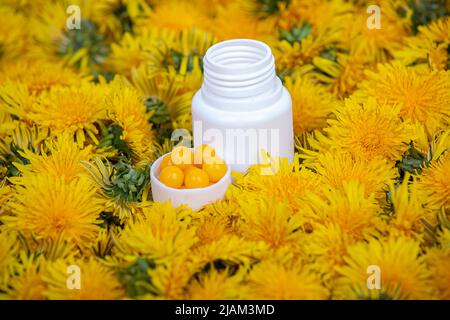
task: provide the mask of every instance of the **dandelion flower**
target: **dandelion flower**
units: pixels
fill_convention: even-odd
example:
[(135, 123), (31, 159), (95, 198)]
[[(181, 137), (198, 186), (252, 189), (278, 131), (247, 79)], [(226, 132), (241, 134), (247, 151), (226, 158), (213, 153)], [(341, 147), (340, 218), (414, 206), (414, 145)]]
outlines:
[(393, 166), (384, 159), (377, 158), (365, 159), (354, 157), (347, 153), (337, 151), (327, 152), (319, 154), (315, 163), (310, 165), (313, 169), (322, 176), (324, 181), (331, 187), (338, 190), (343, 190), (343, 185), (350, 181), (355, 181), (364, 186), (366, 194), (376, 193), (378, 199), (384, 196), (384, 192), (387, 186), (397, 176), (397, 171)]
[[(335, 298), (342, 299), (425, 299), (431, 297), (432, 289), (430, 281), (430, 272), (426, 267), (424, 256), (420, 256), (420, 243), (408, 238), (399, 238), (380, 241), (373, 239), (367, 243), (358, 243), (348, 248), (348, 256), (344, 258), (346, 262), (344, 266), (338, 267), (338, 271), (341, 276), (336, 285)], [(380, 268), (381, 282), (381, 286), (380, 290), (369, 290), (367, 285), (368, 275), (367, 270), (369, 266), (377, 266)]]
[(393, 233), (415, 238), (419, 238), (420, 233), (424, 230), (424, 226), (421, 219), (430, 219), (430, 214), (422, 206), (418, 197), (416, 190), (409, 185), (409, 175), (406, 175), (402, 183), (396, 188), (391, 183), (390, 190), (390, 194), (394, 212), (394, 216), (390, 223), (393, 228), (394, 228)]
[(433, 248), (426, 254), (426, 260), (431, 272), (432, 276), (432, 282), (433, 286), (436, 290), (435, 294), (437, 295), (437, 298), (441, 299), (446, 300), (450, 299), (450, 289), (448, 285), (450, 282), (450, 273), (448, 267), (450, 263), (450, 250), (447, 249), (441, 250)]
[(148, 162), (151, 158), (154, 152), (153, 148), (154, 136), (149, 119), (151, 115), (147, 110), (144, 104), (144, 99), (140, 93), (130, 86), (128, 86), (124, 80), (120, 78), (116, 78), (111, 86), (111, 93), (107, 96), (106, 101), (109, 110), (109, 118), (119, 125), (122, 130), (121, 139), (125, 141), (130, 147), (136, 162)]
[(26, 53), (30, 42), (30, 36), (28, 30), (28, 21), (25, 16), (10, 9), (2, 6), (0, 9), (0, 14), (3, 18), (0, 27), (0, 43), (1, 51), (0, 66), (8, 64), (11, 61), (20, 57)]
[(32, 173), (46, 173), (54, 175), (56, 177), (63, 177), (66, 181), (70, 181), (77, 177), (84, 172), (81, 162), (83, 160), (89, 160), (92, 154), (92, 150), (91, 146), (82, 149), (74, 142), (72, 137), (66, 133), (62, 133), (55, 140), (46, 142), (48, 152), (43, 152), (42, 155), (38, 155), (29, 150), (24, 150), (22, 156), (28, 160), (30, 164), (24, 165), (17, 165), (18, 169), (23, 172)]
[(234, 3), (218, 8), (216, 17), (210, 28), (214, 35), (220, 40), (228, 40), (238, 38), (247, 38), (269, 41), (274, 37), (270, 35), (272, 34), (275, 22), (274, 18), (268, 18), (261, 20), (252, 15), (248, 10), (244, 10), (241, 4), (235, 1)]
[(176, 1), (171, 0), (167, 1), (161, 2), (145, 15), (145, 17), (138, 19), (137, 24), (140, 27), (147, 27), (173, 30), (178, 32), (195, 27), (208, 28), (209, 24), (209, 20), (207, 16), (200, 6), (196, 6), (195, 3), (188, 1)]
[(288, 77), (285, 78), (285, 85), (291, 95), (293, 103), (293, 112), (294, 134), (298, 135), (305, 132), (309, 132), (317, 129), (321, 129), (327, 125), (326, 121), (328, 117), (332, 112), (336, 103), (334, 96), (328, 92), (325, 88), (310, 81), (298, 76), (294, 78)]
[(300, 231), (300, 220), (293, 215), (286, 203), (276, 201), (274, 198), (261, 199), (254, 197), (244, 197), (239, 201), (242, 221), (241, 233), (244, 238), (255, 241), (264, 241), (272, 248), (276, 249), (284, 245), (294, 245), (299, 241)]
[(363, 186), (354, 181), (343, 184), (343, 191), (323, 190), (323, 197), (311, 195), (308, 203), (311, 207), (314, 214), (309, 217), (314, 225), (319, 224), (327, 224), (332, 223), (340, 227), (343, 232), (349, 235), (351, 239), (358, 240), (368, 239), (370, 236), (378, 234), (383, 227), (379, 217), (380, 210), (376, 203), (374, 194), (365, 197), (365, 191)]
[(304, 167), (296, 165), (298, 160), (297, 158), (290, 164), (284, 159), (272, 159), (270, 164), (274, 169), (270, 168), (267, 164), (262, 164), (250, 167), (246, 175), (242, 175), (236, 174), (236, 182), (230, 187), (227, 195), (229, 199), (238, 199), (242, 197), (243, 192), (257, 192), (260, 197), (268, 197), (276, 199), (278, 201), (286, 201), (293, 211), (297, 211), (303, 208), (303, 201), (309, 193), (316, 193), (321, 183), (316, 174)]
[[(33, 56), (46, 59), (52, 61), (61, 61), (70, 66), (74, 66), (83, 72), (88, 72), (96, 69), (102, 63), (109, 50), (104, 36), (100, 31), (94, 18), (98, 16), (98, 12), (93, 12), (94, 6), (94, 2), (79, 0), (69, 1), (47, 2), (40, 7), (39, 15), (30, 16), (30, 30), (36, 45), (33, 49)], [(77, 5), (82, 13), (82, 18), (80, 21), (80, 28), (67, 28), (68, 17), (67, 8), (71, 5)]]
[(20, 261), (15, 262), (13, 265), (15, 274), (8, 283), (8, 284), (5, 290), (5, 296), (7, 299), (18, 300), (45, 300), (44, 290), (46, 289), (46, 285), (42, 277), (42, 271), (45, 266), (45, 261), (42, 255), (37, 257), (33, 256), (28, 256), (23, 250), (20, 254)]
[[(52, 263), (49, 263), (45, 271), (43, 278), (48, 288), (43, 292), (49, 300), (107, 300), (119, 299), (124, 296), (124, 291), (120, 282), (112, 270), (98, 262), (93, 257), (88, 260), (78, 260), (72, 261), (60, 259)], [(68, 287), (68, 266), (76, 266), (80, 268), (80, 288), (76, 289)]]
[(442, 207), (448, 207), (450, 204), (450, 186), (449, 182), (450, 178), (449, 174), (450, 166), (450, 154), (446, 153), (435, 161), (432, 161), (429, 168), (424, 168), (420, 177), (418, 177), (418, 182), (416, 186), (418, 192), (423, 202), (427, 204), (432, 209), (439, 209)]
[(343, 40), (344, 46), (351, 49), (349, 50), (356, 55), (362, 55), (368, 57), (371, 62), (383, 62), (387, 61), (395, 50), (399, 48), (401, 41), (409, 35), (407, 28), (396, 20), (393, 19), (387, 15), (383, 15), (383, 17), (380, 28), (374, 27), (368, 28), (368, 16), (364, 9), (359, 12), (355, 14), (345, 23), (344, 28), (345, 28)]
[(318, 79), (322, 83), (328, 86), (331, 92), (341, 97), (347, 97), (355, 91), (360, 82), (366, 78), (365, 71), (372, 68), (372, 66), (366, 57), (358, 54), (348, 54), (338, 53), (335, 61), (319, 56), (313, 58), (313, 64), (320, 71), (314, 74), (314, 78)]
[(302, 67), (311, 63), (316, 56), (317, 56), (333, 42), (332, 36), (325, 33), (314, 34), (310, 33), (304, 37), (301, 41), (296, 41), (291, 43), (284, 39), (274, 43), (273, 47), (273, 51), (277, 64), (277, 70), (282, 75), (300, 73)]
[(0, 252), (0, 287), (3, 287), (4, 284), (8, 282), (8, 278), (16, 255), (19, 248), (18, 244), (12, 233), (5, 232), (2, 227), (0, 234), (0, 246), (2, 249)]
[(149, 208), (143, 208), (143, 216), (138, 216), (133, 220), (129, 220), (124, 229), (117, 240), (119, 245), (120, 253), (126, 260), (128, 256), (141, 256), (158, 260), (169, 260), (186, 251), (196, 242), (195, 229), (188, 227), (188, 216), (190, 211), (182, 208), (176, 209), (167, 203), (155, 203)]
[(104, 161), (96, 157), (92, 163), (83, 160), (83, 164), (86, 169), (90, 179), (94, 184), (101, 188), (99, 194), (104, 204), (106, 210), (111, 211), (115, 216), (116, 212), (119, 219), (125, 219), (139, 212), (141, 208), (147, 204), (149, 189), (149, 183), (150, 179), (148, 166), (141, 167), (135, 167), (126, 162), (121, 160), (113, 166), (108, 160)]
[(202, 218), (197, 227), (196, 235), (199, 239), (199, 243), (206, 244), (214, 241), (230, 233), (230, 228), (226, 225), (228, 224), (227, 217), (211, 217), (207, 216), (204, 218)]
[(94, 124), (106, 117), (104, 99), (101, 88), (92, 84), (83, 82), (79, 86), (65, 87), (54, 87), (48, 92), (42, 94), (34, 105), (30, 118), (38, 124), (51, 129), (53, 135), (64, 132), (68, 132), (75, 135), (77, 142), (81, 148), (86, 140), (86, 135), (93, 140), (94, 143), (98, 143), (96, 136), (98, 129)]
[(303, 20), (313, 25), (315, 29), (322, 30), (329, 29), (331, 25), (333, 29), (339, 26), (352, 17), (352, 13), (355, 9), (352, 4), (341, 0), (334, 1), (314, 0), (311, 1), (291, 0), (288, 5), (280, 5), (280, 13), (278, 19), (278, 25), (282, 28), (286, 29)]
[(14, 214), (4, 218), (5, 227), (12, 230), (20, 231), (28, 235), (32, 234), (38, 239), (51, 240), (55, 241), (62, 235), (65, 240), (70, 241), (82, 247), (88, 244), (98, 230), (96, 220), (102, 209), (99, 202), (95, 197), (95, 190), (87, 179), (76, 179), (68, 183), (64, 178), (45, 174), (33, 174), (19, 178), (16, 182), (16, 193), (11, 204)]
[(249, 275), (248, 282), (250, 292), (249, 295), (254, 299), (279, 300), (320, 299), (326, 299), (328, 296), (328, 291), (320, 282), (316, 276), (304, 269), (298, 267), (288, 268), (271, 261), (267, 261), (256, 265)]
[(321, 140), (323, 148), (328, 145), (332, 149), (339, 149), (354, 156), (369, 159), (380, 157), (391, 161), (399, 159), (408, 147), (407, 143), (410, 138), (411, 129), (408, 123), (402, 121), (399, 117), (399, 108), (386, 105), (379, 105), (373, 98), (361, 103), (353, 98), (345, 99), (345, 105), (337, 109), (335, 113), (336, 119), (332, 119), (328, 120), (330, 126), (324, 129), (329, 138)]
[(158, 296), (165, 299), (186, 299), (186, 291), (190, 284), (191, 278), (193, 274), (198, 271), (198, 266), (189, 258), (188, 253), (179, 255), (165, 264), (157, 265), (155, 269), (151, 271), (151, 280), (158, 292)]
[(84, 80), (89, 80), (90, 78), (86, 75), (75, 71), (59, 62), (51, 62), (45, 59), (21, 59), (5, 65), (1, 67), (0, 74), (0, 83), (4, 83), (8, 80), (17, 83), (24, 84), (29, 94), (38, 94), (42, 92), (47, 91), (54, 86), (68, 86), (77, 85)]
[(449, 75), (442, 71), (431, 71), (423, 72), (413, 68), (409, 68), (397, 65), (378, 65), (378, 72), (367, 72), (368, 79), (361, 84), (361, 94), (375, 98), (378, 103), (388, 106), (400, 106), (400, 115), (404, 118), (424, 124), (430, 133), (434, 133), (437, 128), (441, 128), (448, 124), (450, 120), (450, 86)]
[(448, 44), (444, 43), (434, 42), (428, 38), (419, 35), (405, 39), (404, 45), (393, 53), (394, 58), (405, 66), (412, 66), (416, 67), (427, 66), (434, 70), (444, 70), (448, 69), (449, 56), (447, 52)]
[(245, 295), (245, 287), (241, 286), (242, 276), (238, 275), (230, 276), (228, 270), (220, 271), (213, 269), (207, 273), (201, 274), (189, 287), (189, 291), (188, 295), (190, 299), (197, 300), (213, 300), (242, 299)]
[[(28, 92), (28, 89), (26, 85), (22, 83), (7, 80), (7, 81), (0, 85), (0, 105), (2, 108), (2, 112), (4, 115), (4, 126), (9, 122), (9, 126), (13, 122), (11, 116), (19, 117), (24, 122), (31, 124), (32, 122), (30, 115), (33, 109), (33, 106), (37, 100), (36, 95)], [(13, 126), (17, 127), (17, 124)]]
[(261, 241), (256, 242), (246, 240), (236, 235), (227, 235), (212, 242), (204, 244), (197, 244), (192, 251), (192, 258), (195, 264), (201, 267), (217, 261), (224, 262), (231, 265), (242, 265), (247, 268), (253, 263), (259, 259), (265, 254), (267, 254), (269, 248), (268, 245)]
[(450, 32), (449, 34), (450, 26), (450, 17), (446, 16), (439, 18), (432, 21), (429, 24), (418, 27), (419, 34), (426, 38), (427, 38), (435, 42), (443, 42), (450, 46)]
[(193, 92), (187, 91), (183, 91), (183, 82), (184, 78), (172, 70), (168, 72), (163, 72), (153, 75), (149, 74), (149, 70), (142, 68), (132, 73), (132, 81), (139, 93), (143, 95), (146, 105), (156, 114), (160, 113), (162, 118), (157, 121), (162, 127), (179, 128), (191, 128), (190, 107)]
[(311, 234), (304, 238), (303, 250), (311, 256), (312, 262), (312, 268), (323, 276), (324, 280), (332, 283), (336, 276), (336, 267), (344, 264), (344, 258), (347, 253), (347, 247), (355, 241), (336, 224), (331, 223), (324, 225), (319, 225), (313, 230)]

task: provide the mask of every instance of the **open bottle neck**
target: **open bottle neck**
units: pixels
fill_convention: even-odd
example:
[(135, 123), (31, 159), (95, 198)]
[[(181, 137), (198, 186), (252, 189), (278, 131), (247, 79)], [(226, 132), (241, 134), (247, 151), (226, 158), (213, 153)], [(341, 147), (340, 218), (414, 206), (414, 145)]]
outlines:
[(225, 110), (242, 110), (240, 111), (253, 110), (265, 107), (278, 99), (281, 94), (282, 84), (275, 72), (275, 62), (270, 47), (259, 41), (247, 39), (235, 39), (221, 42), (209, 48), (204, 57), (204, 81), (201, 90), (202, 96), (207, 103), (213, 107)]

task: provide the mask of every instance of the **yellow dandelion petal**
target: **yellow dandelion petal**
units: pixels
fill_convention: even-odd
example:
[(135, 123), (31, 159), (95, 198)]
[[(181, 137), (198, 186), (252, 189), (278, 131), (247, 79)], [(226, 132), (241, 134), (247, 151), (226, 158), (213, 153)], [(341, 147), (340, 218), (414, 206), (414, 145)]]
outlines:
[(117, 254), (125, 259), (136, 256), (143, 256), (148, 258), (161, 260), (173, 258), (189, 250), (196, 240), (194, 228), (189, 228), (188, 224), (190, 211), (183, 208), (176, 209), (167, 203), (155, 203), (151, 207), (143, 209), (143, 215), (128, 221), (124, 229), (120, 234), (117, 240), (119, 246)]
[(443, 42), (450, 46), (450, 17), (446, 16), (439, 18), (432, 21), (429, 24), (418, 27), (419, 35), (429, 39), (435, 42)]
[(368, 60), (366, 56), (354, 54), (349, 55), (338, 53), (336, 57), (336, 62), (322, 57), (313, 57), (313, 65), (322, 72), (313, 74), (313, 77), (318, 79), (321, 82), (329, 86), (331, 92), (341, 97), (347, 97), (355, 91), (360, 83), (362, 81), (366, 78), (365, 71), (373, 68), (371, 63)]
[(322, 149), (328, 148), (332, 149), (338, 149), (349, 153), (355, 157), (359, 157), (367, 159), (379, 158), (383, 158), (391, 161), (400, 159), (402, 155), (407, 149), (409, 140), (412, 139), (411, 134), (411, 128), (409, 123), (402, 121), (399, 115), (399, 108), (386, 105), (380, 105), (372, 98), (360, 103), (354, 98), (345, 99), (345, 104), (335, 111), (336, 119), (331, 119), (328, 121), (330, 126), (324, 129), (328, 137), (322, 137), (321, 142)]
[(260, 196), (254, 197), (244, 196), (239, 200), (242, 223), (240, 234), (245, 238), (255, 241), (263, 241), (271, 247), (275, 249), (281, 246), (290, 244), (295, 245), (299, 240), (301, 234), (299, 230), (301, 226), (300, 221), (289, 209), (286, 203), (279, 202), (273, 198), (259, 199)]
[(230, 233), (230, 229), (227, 224), (228, 224), (227, 217), (211, 217), (207, 216), (198, 224), (196, 234), (201, 244), (206, 244), (214, 241)]
[(294, 134), (298, 135), (303, 133), (312, 131), (316, 129), (321, 129), (326, 126), (328, 117), (332, 112), (337, 102), (332, 94), (331, 94), (323, 87), (298, 76), (294, 78), (289, 77), (285, 78), (285, 85), (292, 97), (292, 102), (294, 129)]
[(78, 144), (82, 147), (86, 139), (86, 135), (96, 143), (98, 142), (95, 136), (98, 132), (95, 123), (102, 119), (106, 119), (104, 97), (100, 87), (83, 81), (79, 86), (65, 87), (54, 87), (48, 92), (42, 94), (34, 105), (30, 118), (38, 124), (44, 127), (48, 127), (54, 135), (64, 132), (69, 132), (75, 135)]
[(13, 215), (5, 217), (3, 221), (8, 229), (20, 231), (30, 236), (32, 235), (38, 239), (55, 241), (62, 235), (64, 240), (73, 242), (82, 247), (87, 245), (89, 241), (93, 238), (98, 230), (96, 220), (102, 209), (95, 195), (96, 190), (87, 179), (78, 179), (68, 182), (63, 178), (45, 174), (32, 174), (16, 179), (16, 193), (13, 201), (10, 205), (13, 210)]
[(403, 25), (398, 20), (383, 14), (382, 22), (380, 27), (368, 27), (368, 15), (365, 10), (361, 10), (352, 16), (352, 18), (347, 20), (344, 26), (345, 30), (343, 40), (344, 45), (355, 55), (362, 55), (368, 57), (373, 62), (384, 62), (388, 60), (394, 51), (400, 47), (402, 42), (409, 34), (408, 28)]
[[(20, 118), (24, 122), (32, 123), (30, 116), (31, 111), (32, 113), (33, 106), (37, 99), (36, 95), (29, 92), (26, 85), (22, 83), (6, 80), (0, 87), (0, 105), (5, 118), (5, 122), (4, 126), (6, 126), (6, 123), (11, 124), (12, 120), (11, 116), (15, 116)], [(5, 132), (8, 128), (7, 126)]]
[(14, 264), (15, 257), (17, 253), (19, 248), (19, 244), (16, 240), (13, 233), (5, 232), (2, 227), (0, 234), (0, 246), (2, 249), (0, 252), (0, 286), (2, 289), (4, 285), (8, 283), (8, 278), (11, 273), (11, 269)]
[(423, 219), (430, 221), (432, 217), (429, 211), (422, 207), (421, 203), (418, 197), (417, 190), (409, 185), (409, 177), (408, 173), (404, 178), (404, 180), (396, 189), (392, 184), (390, 187), (390, 194), (394, 212), (394, 216), (390, 223), (394, 229), (390, 232), (395, 235), (402, 235), (420, 239), (420, 234), (424, 229)]
[(155, 287), (158, 291), (159, 297), (166, 299), (186, 299), (186, 288), (189, 287), (189, 282), (192, 276), (197, 270), (198, 266), (194, 264), (187, 254), (182, 254), (162, 265), (157, 266), (156, 269), (151, 271), (151, 280)]
[(145, 15), (145, 17), (138, 19), (137, 24), (140, 27), (149, 27), (154, 28), (174, 30), (179, 32), (183, 30), (190, 29), (193, 27), (208, 28), (210, 24), (209, 18), (205, 13), (200, 6), (195, 5), (195, 3), (188, 1), (176, 1), (170, 0), (161, 2)]
[(42, 155), (38, 155), (29, 150), (24, 150), (22, 154), (24, 158), (29, 160), (29, 164), (25, 165), (15, 164), (23, 173), (31, 174), (36, 173), (47, 173), (55, 176), (64, 178), (66, 181), (70, 181), (77, 177), (85, 172), (81, 164), (81, 161), (85, 161), (90, 159), (92, 155), (92, 150), (91, 146), (82, 149), (75, 143), (70, 135), (64, 132), (53, 141), (48, 141), (46, 145), (48, 149), (48, 153), (44, 152)]
[(241, 284), (242, 280), (242, 275), (236, 275), (230, 276), (229, 270), (219, 271), (212, 269), (208, 273), (202, 274), (189, 286), (189, 291), (188, 295), (190, 299), (197, 300), (216, 300), (239, 299), (243, 299), (246, 295), (246, 288)]
[(313, 225), (333, 223), (340, 227), (342, 231), (350, 236), (353, 240), (361, 240), (370, 238), (372, 235), (376, 235), (384, 228), (379, 217), (380, 209), (377, 204), (373, 193), (366, 197), (364, 187), (354, 180), (343, 184), (343, 191), (328, 190), (325, 186), (323, 192), (323, 197), (311, 195), (308, 203), (314, 213), (310, 216), (308, 214), (308, 220), (312, 221)]
[[(316, 174), (306, 168), (296, 165), (298, 158), (290, 164), (284, 159), (273, 159), (272, 164), (276, 171), (274, 172), (264, 164), (253, 166), (249, 168), (247, 174), (243, 175), (236, 174), (236, 182), (228, 189), (227, 197), (233, 201), (242, 197), (243, 192), (257, 192), (260, 197), (268, 197), (276, 199), (278, 201), (286, 201), (293, 211), (297, 211), (303, 208), (303, 201), (309, 193), (316, 193), (321, 183)], [(270, 169), (268, 173), (266, 169)]]
[[(44, 273), (43, 278), (48, 287), (44, 292), (45, 296), (52, 300), (107, 300), (120, 299), (124, 297), (124, 291), (121, 284), (112, 270), (97, 261), (93, 257), (88, 260), (75, 260), (73, 261), (60, 259), (52, 263), (49, 263)], [(80, 277), (79, 282), (75, 279), (73, 285), (79, 285), (79, 289), (68, 286), (68, 270), (79, 270)], [(76, 276), (76, 273), (72, 273), (72, 276)], [(79, 269), (72, 268), (74, 266)]]
[(235, 2), (225, 6), (220, 6), (217, 11), (217, 15), (214, 21), (211, 25), (210, 29), (219, 40), (228, 40), (238, 38), (245, 38), (256, 39), (270, 42), (273, 37), (273, 29), (276, 22), (274, 18), (259, 19), (243, 8), (242, 4)]
[(134, 85), (141, 95), (142, 94), (146, 100), (152, 103), (162, 103), (169, 116), (168, 123), (164, 123), (166, 126), (169, 125), (174, 128), (191, 128), (190, 105), (194, 91), (186, 91), (186, 88), (183, 88), (185, 78), (177, 73), (172, 69), (167, 72), (162, 72), (152, 75), (150, 71), (144, 68), (141, 68), (132, 73), (132, 80)]
[[(438, 299), (449, 300), (450, 298), (450, 288), (448, 285), (450, 282), (450, 274), (449, 270), (448, 265), (450, 265), (450, 251), (448, 247), (441, 250), (434, 248), (429, 251), (426, 256), (426, 260), (431, 272), (432, 276), (432, 284), (436, 291), (434, 293)], [(450, 247), (450, 243), (446, 245)]]
[(450, 183), (449, 185), (450, 177), (450, 155), (448, 152), (435, 161), (432, 161), (430, 167), (423, 169), (422, 174), (418, 179), (418, 182), (416, 186), (418, 194), (422, 201), (424, 203), (432, 209), (439, 209), (442, 207), (450, 207)]
[(0, 37), (1, 55), (0, 66), (6, 65), (25, 54), (28, 50), (31, 42), (29, 30), (28, 20), (24, 14), (14, 12), (12, 9), (2, 6), (0, 9), (0, 14), (3, 18), (0, 27)]
[(90, 77), (81, 73), (76, 72), (70, 68), (63, 65), (59, 62), (52, 62), (45, 59), (21, 59), (2, 66), (0, 70), (0, 83), (6, 82), (7, 80), (23, 84), (27, 89), (30, 94), (38, 94), (48, 90), (55, 86), (67, 86), (78, 85), (81, 81), (90, 79)]
[(344, 264), (344, 258), (347, 253), (347, 247), (351, 244), (355, 242), (350, 235), (345, 232), (336, 224), (331, 223), (324, 225), (318, 225), (309, 236), (304, 238), (304, 242), (303, 246), (305, 251), (311, 256), (313, 261), (311, 267), (321, 275), (322, 275), (325, 282), (332, 285), (337, 274), (336, 271), (336, 267)]
[(154, 134), (149, 119), (151, 115), (144, 104), (144, 97), (137, 91), (126, 83), (124, 79), (117, 77), (111, 85), (111, 93), (106, 97), (106, 102), (110, 119), (119, 125), (122, 130), (121, 138), (129, 145), (133, 153), (133, 156), (136, 162), (149, 162), (153, 156), (154, 150)]
[(5, 290), (5, 298), (15, 300), (41, 300), (45, 299), (44, 290), (46, 289), (46, 285), (42, 277), (42, 271), (45, 266), (46, 261), (44, 260), (43, 256), (28, 256), (23, 250), (20, 254), (20, 261), (14, 262), (14, 275), (8, 282), (8, 284)]
[(328, 290), (321, 284), (319, 279), (313, 274), (304, 269), (296, 267), (292, 268), (288, 268), (271, 261), (267, 261), (256, 265), (249, 275), (248, 282), (248, 286), (250, 291), (249, 295), (254, 299), (282, 300), (321, 299), (326, 299), (328, 296)]
[(412, 68), (405, 67), (397, 65), (378, 65), (378, 72), (368, 72), (368, 79), (361, 84), (361, 94), (365, 96), (373, 97), (381, 104), (387, 104), (387, 106), (400, 106), (400, 116), (424, 124), (432, 135), (436, 129), (448, 126), (450, 119), (450, 82), (448, 73), (441, 71), (422, 71)]
[(314, 170), (323, 177), (323, 181), (334, 189), (343, 190), (343, 186), (350, 181), (355, 181), (364, 186), (366, 195), (373, 193), (377, 194), (377, 198), (383, 198), (385, 190), (389, 183), (397, 176), (397, 171), (392, 164), (388, 163), (385, 159), (376, 158), (366, 159), (354, 157), (347, 153), (336, 151), (330, 152), (325, 152), (318, 155), (316, 162), (310, 165)]
[[(430, 280), (431, 273), (426, 267), (424, 257), (420, 255), (420, 243), (408, 238), (400, 238), (381, 241), (374, 239), (367, 243), (359, 243), (348, 248), (348, 256), (345, 257), (346, 265), (337, 268), (341, 276), (336, 285), (336, 290), (333, 297), (340, 299), (426, 299), (431, 297), (432, 291)], [(370, 273), (367, 272), (369, 266), (375, 266), (379, 267), (381, 279), (380, 290), (369, 290), (367, 284)]]
[(192, 251), (194, 263), (200, 267), (203, 267), (208, 264), (218, 261), (223, 262), (227, 265), (233, 265), (240, 264), (248, 268), (252, 262), (256, 261), (264, 255), (270, 247), (261, 241), (257, 242), (246, 240), (236, 235), (227, 235), (212, 242), (202, 245), (196, 246)]
[(280, 11), (278, 19), (278, 25), (282, 28), (287, 29), (300, 22), (301, 21), (306, 21), (311, 24), (317, 29), (321, 30), (328, 29), (332, 26), (334, 28), (341, 25), (346, 21), (352, 17), (352, 13), (355, 9), (353, 4), (340, 0), (331, 1), (321, 0), (302, 1), (300, 0), (291, 0), (287, 6), (280, 5)]

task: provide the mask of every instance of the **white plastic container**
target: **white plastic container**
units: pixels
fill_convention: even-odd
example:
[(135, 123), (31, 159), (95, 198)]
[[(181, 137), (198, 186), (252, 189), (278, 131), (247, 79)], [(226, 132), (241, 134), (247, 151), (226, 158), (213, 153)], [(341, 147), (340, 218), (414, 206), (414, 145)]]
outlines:
[(292, 162), (294, 155), (294, 148), (292, 112), (292, 103), (290, 95), (276, 74), (274, 60), (270, 47), (260, 41), (245, 39), (239, 39), (221, 42), (208, 49), (204, 58), (204, 81), (202, 87), (195, 95), (192, 102), (193, 135), (195, 147), (205, 143), (214, 147), (218, 155), (223, 158), (233, 171), (243, 172), (251, 165), (260, 162), (261, 150), (265, 150), (273, 156), (287, 157)]
[(168, 201), (175, 207), (185, 204), (194, 210), (199, 210), (205, 205), (212, 202), (220, 200), (223, 198), (231, 182), (231, 171), (230, 166), (227, 166), (227, 171), (222, 179), (215, 183), (205, 188), (187, 189), (177, 189), (169, 187), (159, 181), (160, 165), (162, 160), (169, 152), (156, 160), (152, 165), (150, 171), (150, 176), (153, 200), (156, 202), (163, 202)]

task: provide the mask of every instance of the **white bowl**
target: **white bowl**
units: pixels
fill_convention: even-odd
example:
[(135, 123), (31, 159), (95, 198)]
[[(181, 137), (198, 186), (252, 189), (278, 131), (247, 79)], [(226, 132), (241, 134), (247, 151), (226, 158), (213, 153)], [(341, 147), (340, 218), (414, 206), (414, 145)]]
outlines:
[(223, 198), (231, 182), (231, 170), (229, 165), (227, 165), (227, 170), (224, 176), (217, 182), (207, 187), (191, 189), (179, 189), (168, 187), (159, 180), (160, 166), (162, 160), (168, 153), (158, 158), (152, 165), (150, 170), (151, 184), (153, 199), (156, 202), (162, 202), (169, 201), (173, 206), (177, 207), (184, 204), (188, 205), (192, 210), (199, 210), (206, 204), (220, 200)]

